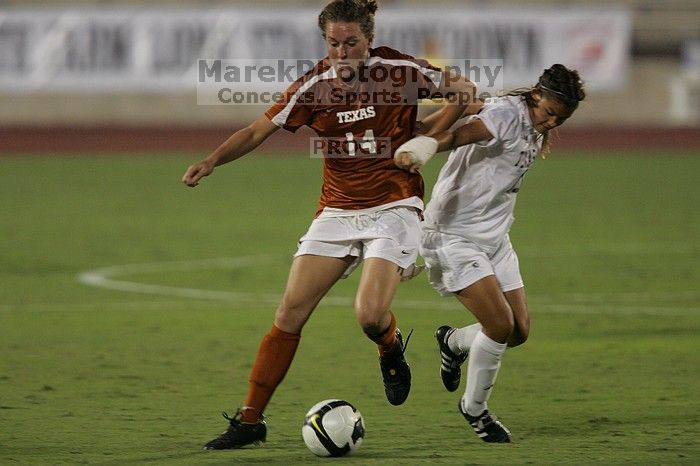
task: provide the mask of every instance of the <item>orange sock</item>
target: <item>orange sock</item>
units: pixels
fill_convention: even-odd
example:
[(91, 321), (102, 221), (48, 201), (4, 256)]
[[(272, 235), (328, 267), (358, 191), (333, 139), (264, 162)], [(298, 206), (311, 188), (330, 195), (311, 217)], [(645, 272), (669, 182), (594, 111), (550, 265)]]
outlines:
[(397, 323), (394, 315), (390, 310), (391, 321), (388, 328), (379, 334), (373, 335), (367, 334), (370, 339), (376, 343), (377, 343), (380, 357), (383, 357), (385, 353), (390, 353), (398, 348), (396, 334)]
[(259, 421), (262, 417), (263, 412), (277, 387), (282, 381), (292, 361), (300, 340), (300, 334), (294, 334), (285, 332), (273, 325), (271, 329), (262, 339), (249, 379), (249, 389), (241, 417), (241, 421), (253, 423)]

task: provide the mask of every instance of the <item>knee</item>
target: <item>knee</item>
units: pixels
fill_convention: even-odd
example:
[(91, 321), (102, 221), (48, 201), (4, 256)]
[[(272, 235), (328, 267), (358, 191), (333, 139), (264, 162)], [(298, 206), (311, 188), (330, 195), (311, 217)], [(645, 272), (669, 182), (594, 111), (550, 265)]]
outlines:
[(518, 346), (524, 344), (528, 340), (530, 327), (529, 318), (522, 321), (516, 321), (514, 330), (509, 341), (509, 347), (513, 347)]
[(355, 306), (356, 316), (358, 323), (366, 334), (373, 335), (379, 334), (384, 331), (390, 323), (390, 319), (388, 311), (388, 307), (381, 305), (376, 302), (368, 301), (364, 300), (363, 302), (357, 302)]
[(292, 333), (300, 333), (313, 308), (311, 308), (302, 301), (292, 300), (285, 297), (282, 301), (277, 309), (275, 316), (275, 323), (281, 330)]
[(522, 333), (517, 328), (508, 340), (508, 347), (512, 348), (519, 346), (523, 344), (527, 341), (528, 337), (528, 332)]
[(530, 322), (528, 317), (526, 320), (520, 323), (519, 324), (517, 328), (519, 336), (520, 336), (521, 344), (526, 342), (529, 336), (530, 326)]
[(515, 329), (515, 324), (512, 312), (508, 309), (504, 309), (494, 312), (489, 322), (482, 322), (482, 331), (490, 338), (495, 341), (503, 343), (504, 342), (510, 341)]

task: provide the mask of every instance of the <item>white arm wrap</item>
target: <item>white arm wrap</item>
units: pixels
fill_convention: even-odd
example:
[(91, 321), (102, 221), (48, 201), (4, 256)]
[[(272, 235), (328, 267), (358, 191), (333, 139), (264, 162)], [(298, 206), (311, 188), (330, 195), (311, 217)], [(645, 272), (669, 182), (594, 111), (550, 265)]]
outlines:
[(412, 162), (421, 166), (425, 165), (436, 153), (438, 146), (438, 141), (434, 138), (420, 135), (406, 142), (397, 148), (394, 154), (395, 158), (399, 154), (404, 152), (410, 154), (410, 158)]

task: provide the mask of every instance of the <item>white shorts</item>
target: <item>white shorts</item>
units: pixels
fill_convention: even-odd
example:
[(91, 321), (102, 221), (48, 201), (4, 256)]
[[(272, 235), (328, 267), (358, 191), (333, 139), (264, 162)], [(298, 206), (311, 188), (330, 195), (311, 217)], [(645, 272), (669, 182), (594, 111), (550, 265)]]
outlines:
[(481, 279), (494, 274), (504, 292), (524, 287), (519, 268), (519, 261), (507, 234), (504, 239), (492, 254), (487, 254), (475, 244), (462, 237), (433, 231), (424, 231), (420, 251), (424, 259), (428, 270), (430, 283), (441, 295), (447, 296), (454, 292), (458, 292)]
[(359, 212), (354, 214), (347, 211), (335, 214), (324, 214), (314, 219), (308, 231), (299, 241), (299, 245), (295, 257), (308, 254), (331, 257), (341, 257), (352, 256), (356, 258), (343, 274), (344, 279), (365, 259), (373, 257), (385, 259), (394, 263), (403, 269), (411, 269), (417, 258), (421, 232), (419, 213), (414, 207), (394, 207), (369, 213)]

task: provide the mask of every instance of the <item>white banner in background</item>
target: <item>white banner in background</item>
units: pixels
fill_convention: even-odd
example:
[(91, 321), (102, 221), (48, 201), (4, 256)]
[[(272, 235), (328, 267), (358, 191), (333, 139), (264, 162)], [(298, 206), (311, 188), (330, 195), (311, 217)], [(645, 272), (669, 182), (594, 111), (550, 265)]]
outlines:
[[(197, 87), (197, 64), (199, 59), (321, 59), (326, 53), (316, 24), (318, 10), (303, 8), (299, 9), (146, 10), (128, 9), (61, 10), (0, 10), (0, 92), (61, 91), (140, 91), (191, 92)], [(440, 67), (471, 59), (498, 59), (504, 62), (503, 85), (508, 88), (532, 84), (546, 67), (558, 62), (579, 70), (590, 90), (613, 90), (625, 87), (630, 54), (631, 20), (628, 12), (620, 10), (577, 9), (477, 10), (448, 6), (440, 9), (387, 8), (377, 13), (375, 46), (386, 45), (428, 60)], [(282, 91), (289, 83), (253, 81), (242, 84), (243, 89)]]

